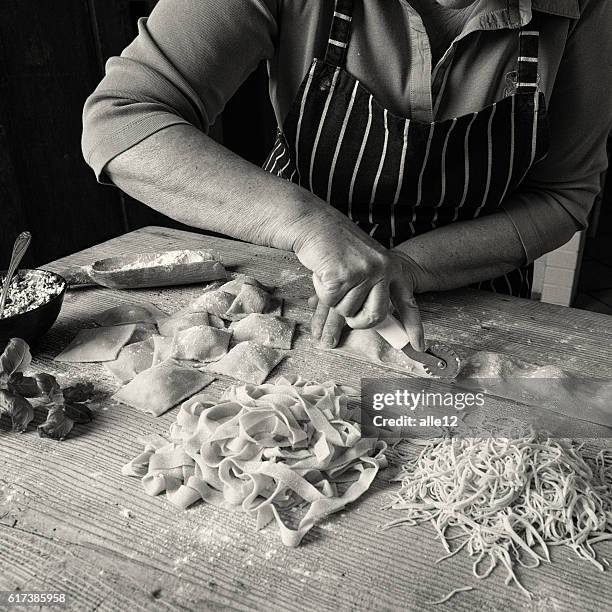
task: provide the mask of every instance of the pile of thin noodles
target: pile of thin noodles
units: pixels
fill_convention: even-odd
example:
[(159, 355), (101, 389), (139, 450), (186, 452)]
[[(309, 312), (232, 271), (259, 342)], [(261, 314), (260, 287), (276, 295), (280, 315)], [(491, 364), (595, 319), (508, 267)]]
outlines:
[[(500, 563), (507, 570), (506, 585), (514, 581), (529, 598), (530, 593), (519, 581), (515, 572), (516, 567), (535, 568), (543, 561), (550, 561), (549, 547), (563, 545), (573, 549), (578, 556), (593, 563), (603, 572), (608, 561), (599, 561), (592, 545), (612, 538), (612, 449), (602, 450), (588, 458), (582, 451), (582, 447), (533, 433), (521, 438), (446, 438), (429, 441), (403, 441), (394, 451), (405, 462), (397, 479), (402, 484), (389, 507), (403, 512), (402, 517), (385, 526), (431, 522), (447, 552), (439, 561), (449, 558), (464, 549), (475, 558), (472, 571), (477, 578), (487, 578)], [(409, 446), (424, 446), (416, 458), (409, 459)]]

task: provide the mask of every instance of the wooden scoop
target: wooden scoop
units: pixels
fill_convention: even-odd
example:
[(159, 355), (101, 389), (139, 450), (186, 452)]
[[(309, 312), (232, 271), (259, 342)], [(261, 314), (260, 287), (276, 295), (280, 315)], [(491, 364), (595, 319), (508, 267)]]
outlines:
[(67, 270), (61, 273), (70, 286), (100, 285), (109, 288), (124, 289), (184, 285), (227, 278), (226, 271), (219, 258), (209, 251), (201, 250), (177, 250), (172, 251), (120, 256), (99, 260), (90, 265)]

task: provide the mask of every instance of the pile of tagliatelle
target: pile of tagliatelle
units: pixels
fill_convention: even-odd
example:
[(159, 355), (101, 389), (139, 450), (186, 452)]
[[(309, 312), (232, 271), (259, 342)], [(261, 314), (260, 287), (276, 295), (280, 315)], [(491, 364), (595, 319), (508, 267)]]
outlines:
[[(517, 567), (534, 568), (544, 561), (551, 562), (549, 547), (567, 546), (603, 571), (609, 563), (598, 560), (593, 544), (612, 539), (612, 449), (602, 450), (588, 458), (581, 447), (562, 440), (557, 441), (532, 431), (521, 438), (442, 438), (429, 441), (403, 441), (393, 449), (397, 457), (405, 462), (397, 479), (402, 484), (389, 507), (403, 512), (401, 517), (384, 527), (393, 527), (400, 524), (415, 525), (428, 522), (434, 527), (447, 553), (440, 561), (451, 557), (464, 549), (475, 558), (472, 571), (477, 578), (487, 578), (500, 563), (507, 570), (506, 585), (515, 582), (530, 599), (532, 595), (520, 582), (515, 572)], [(415, 459), (414, 444), (423, 448)]]
[[(160, 437), (144, 446), (146, 450), (123, 468), (123, 474), (141, 477), (145, 492), (153, 496), (165, 491), (169, 501), (183, 509), (200, 500), (228, 509), (240, 509), (255, 518), (258, 530), (275, 519), (279, 528), (282, 542), (288, 546), (297, 546), (308, 531), (327, 516), (359, 498), (369, 487), (379, 470), (387, 465), (384, 453), (387, 444), (370, 438), (362, 438), (360, 424), (351, 418), (347, 395), (348, 389), (330, 382), (319, 384), (297, 379), (280, 378), (275, 384), (233, 386), (227, 389), (220, 401), (214, 403), (206, 400), (204, 395), (195, 396), (182, 405), (170, 430), (170, 441)], [(289, 525), (289, 509), (300, 508), (304, 513), (296, 527)]]

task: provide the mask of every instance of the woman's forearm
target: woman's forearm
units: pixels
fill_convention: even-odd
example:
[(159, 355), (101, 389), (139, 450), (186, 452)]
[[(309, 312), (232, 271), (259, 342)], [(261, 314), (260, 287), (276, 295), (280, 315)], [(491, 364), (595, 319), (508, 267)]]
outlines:
[[(319, 227), (336, 223), (347, 224), (343, 215), (306, 190), (288, 181), (281, 180), (239, 157), (192, 126), (175, 125), (156, 133), (111, 160), (105, 168), (106, 173), (116, 185), (130, 195), (172, 218), (191, 226), (231, 236), (244, 241), (290, 250), (306, 236), (316, 233)], [(503, 211), (477, 219), (445, 226), (409, 240), (394, 249), (416, 263), (416, 288), (418, 292), (452, 289), (499, 276), (525, 263), (524, 249), (513, 223)]]
[(473, 283), (498, 277), (524, 264), (526, 260), (525, 251), (518, 234), (512, 222), (505, 212), (500, 212), (468, 221), (454, 223), (431, 231), (411, 239), (397, 246), (395, 251), (408, 257), (415, 264), (416, 292), (439, 291), (462, 287)]
[(316, 231), (312, 224), (332, 222), (338, 213), (311, 193), (292, 183), (274, 176), (239, 157), (190, 125), (175, 125), (156, 133), (116, 157), (107, 164), (105, 171), (114, 184), (133, 197), (176, 220), (191, 226), (227, 235), (245, 241), (290, 250), (305, 233)]

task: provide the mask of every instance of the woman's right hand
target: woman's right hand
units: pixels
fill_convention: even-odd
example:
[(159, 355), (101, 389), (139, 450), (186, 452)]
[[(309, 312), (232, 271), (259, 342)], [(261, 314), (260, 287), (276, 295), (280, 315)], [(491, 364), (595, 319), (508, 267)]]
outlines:
[[(418, 350), (424, 350), (424, 335), (419, 311), (414, 296), (418, 267), (410, 260), (384, 248), (341, 213), (330, 207), (326, 209), (316, 209), (311, 213), (303, 215), (294, 245), (294, 251), (302, 264), (312, 271), (313, 284), (319, 303), (315, 316), (316, 324), (320, 330), (336, 331), (342, 324), (342, 316), (350, 327), (357, 329), (371, 328), (382, 322), (394, 307), (410, 338), (411, 345)], [(324, 315), (326, 319), (333, 317), (332, 324), (321, 323)], [(340, 334), (332, 333), (336, 343)]]

